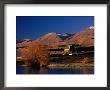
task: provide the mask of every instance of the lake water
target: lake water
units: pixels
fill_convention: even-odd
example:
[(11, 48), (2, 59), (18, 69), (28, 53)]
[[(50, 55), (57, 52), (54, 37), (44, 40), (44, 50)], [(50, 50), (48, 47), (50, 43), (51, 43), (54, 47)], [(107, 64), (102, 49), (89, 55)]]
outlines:
[[(21, 66), (23, 65), (16, 64), (16, 74), (94, 74), (94, 68), (93, 67), (87, 68), (89, 67), (84, 67), (80, 69), (54, 69), (44, 68), (46, 67), (39, 69), (41, 70), (37, 70), (36, 68)], [(63, 60), (58, 60), (57, 59), (57, 63), (61, 63), (62, 61)], [(20, 56), (22, 54), (18, 52), (17, 51), (17, 56)], [(56, 62), (56, 61), (52, 61), (55, 62)]]
[(16, 70), (16, 74), (94, 74), (94, 69), (90, 67), (91, 68), (84, 67), (80, 69), (52, 69), (44, 68), (46, 67), (39, 69), (41, 70), (36, 70), (38, 69), (30, 67), (26, 67), (18, 65), (17, 64)]

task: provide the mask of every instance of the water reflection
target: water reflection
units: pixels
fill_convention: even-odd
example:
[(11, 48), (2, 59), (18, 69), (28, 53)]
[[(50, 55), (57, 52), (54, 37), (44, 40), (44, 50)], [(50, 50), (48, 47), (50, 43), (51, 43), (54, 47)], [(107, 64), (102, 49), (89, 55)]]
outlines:
[[(16, 65), (16, 74), (94, 74), (94, 67), (83, 67), (75, 69), (51, 69), (43, 67), (39, 69), (41, 70), (37, 70), (37, 68), (28, 67), (24, 66), (21, 66), (25, 63), (23, 62), (17, 62)], [(51, 60), (50, 64), (51, 63), (61, 63), (64, 61), (62, 60)], [(18, 52), (17, 51), (17, 56), (20, 56), (22, 54)]]
[(79, 69), (49, 69), (44, 67), (39, 70), (35, 69), (37, 68), (27, 67), (21, 66), (17, 66), (16, 70), (16, 74), (94, 74), (94, 68), (92, 67), (83, 67)]

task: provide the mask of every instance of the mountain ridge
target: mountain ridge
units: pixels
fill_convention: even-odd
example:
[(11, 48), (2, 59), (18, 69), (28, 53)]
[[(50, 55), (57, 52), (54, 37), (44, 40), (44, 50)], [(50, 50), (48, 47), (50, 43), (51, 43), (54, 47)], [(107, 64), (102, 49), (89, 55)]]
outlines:
[(23, 44), (25, 46), (26, 45), (27, 46), (32, 43), (39, 43), (50, 46), (51, 47), (56, 47), (60, 45), (65, 45), (74, 44), (78, 44), (82, 46), (94, 46), (94, 26), (91, 26), (89, 27), (84, 30), (82, 30), (76, 33), (72, 34), (66, 33), (62, 33), (64, 34), (54, 32), (50, 32), (40, 37), (35, 39), (35, 40), (28, 39), (24, 39), (24, 41), (20, 43), (17, 43), (17, 46), (19, 44)]

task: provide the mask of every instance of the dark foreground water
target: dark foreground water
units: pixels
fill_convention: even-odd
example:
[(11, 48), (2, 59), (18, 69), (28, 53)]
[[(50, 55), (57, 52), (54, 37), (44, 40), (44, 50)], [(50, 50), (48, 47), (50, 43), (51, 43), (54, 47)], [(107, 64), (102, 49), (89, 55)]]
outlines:
[[(83, 67), (79, 69), (53, 69), (45, 68), (45, 67), (40, 69), (40, 70), (35, 69), (37, 68), (28, 67), (17, 64), (16, 65), (16, 74), (94, 74), (94, 68), (92, 67)], [(61, 60), (54, 61), (56, 60), (52, 61), (53, 62), (61, 63), (63, 61)], [(17, 51), (17, 56), (20, 56), (22, 54), (18, 52)], [(74, 57), (72, 56), (71, 56), (72, 58)]]
[(80, 69), (54, 69), (42, 68), (39, 70), (38, 70), (35, 68), (30, 67), (26, 67), (18, 65), (17, 64), (16, 70), (16, 74), (94, 74), (94, 70), (93, 67), (87, 68), (89, 67), (84, 67)]

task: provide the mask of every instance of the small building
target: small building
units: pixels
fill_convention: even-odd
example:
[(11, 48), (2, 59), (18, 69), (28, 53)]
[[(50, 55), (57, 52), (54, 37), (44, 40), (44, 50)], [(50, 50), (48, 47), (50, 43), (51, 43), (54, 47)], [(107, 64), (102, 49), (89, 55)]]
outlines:
[(70, 50), (69, 48), (65, 48), (64, 50), (64, 54), (69, 54)]

